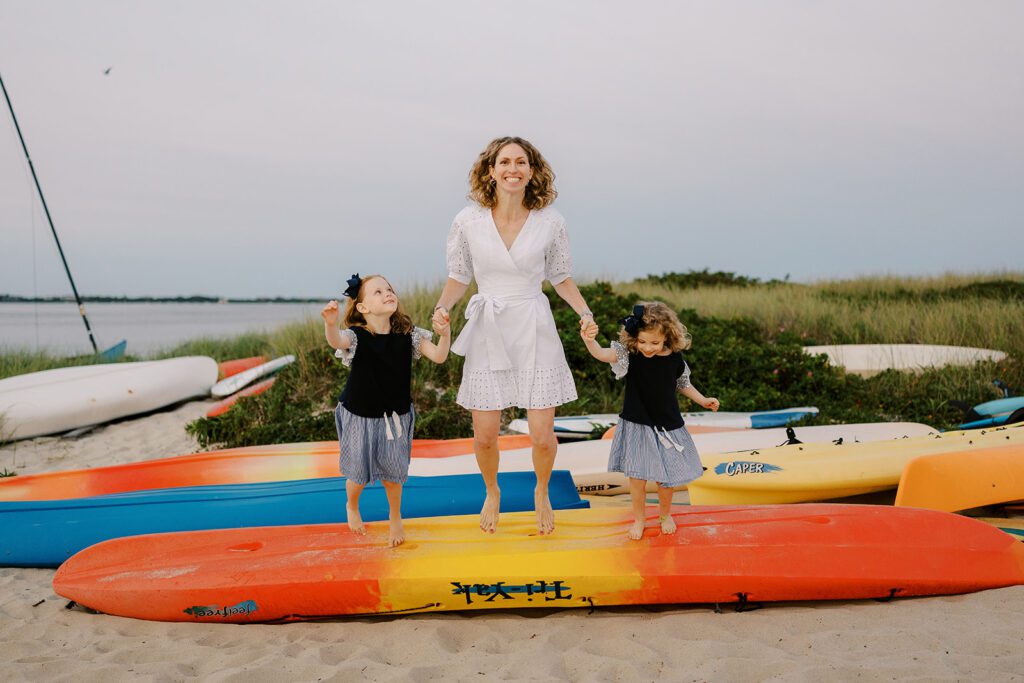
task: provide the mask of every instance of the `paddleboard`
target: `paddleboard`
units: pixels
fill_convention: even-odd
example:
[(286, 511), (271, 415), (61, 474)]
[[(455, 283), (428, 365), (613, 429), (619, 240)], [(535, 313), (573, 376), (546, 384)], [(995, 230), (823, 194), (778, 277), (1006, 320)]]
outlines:
[[(816, 407), (799, 407), (777, 410), (749, 412), (718, 412), (706, 411), (681, 413), (686, 426), (702, 426), (741, 429), (758, 429), (785, 426), (819, 413)], [(619, 417), (615, 414), (598, 414), (595, 415), (556, 417), (554, 421), (554, 430), (557, 436), (567, 438), (587, 438), (593, 435), (596, 430), (603, 430), (617, 424)], [(510, 422), (508, 430), (520, 433), (529, 433), (529, 427), (526, 419), (517, 419)]]
[[(411, 520), (405, 524), (406, 543), (389, 549), (383, 524), (359, 537), (340, 524), (202, 531), (125, 537), (93, 545), (70, 558), (57, 570), (52, 583), (57, 594), (105, 614), (152, 620), (224, 623), (282, 622), (359, 615), (394, 615), (455, 610), (475, 611), (514, 608), (588, 608), (619, 605), (799, 600), (849, 600), (963, 593), (1024, 583), (1024, 546), (992, 526), (961, 516), (928, 510), (856, 505), (673, 507), (677, 533), (667, 536), (649, 527), (640, 541), (629, 541), (625, 534), (633, 519), (629, 509), (608, 507), (557, 512), (555, 533), (539, 537), (533, 513), (503, 514), (498, 532), (492, 536), (480, 533), (477, 515)], [(649, 523), (657, 519), (657, 507), (648, 508)]]
[[(338, 476), (339, 472), (339, 449), (337, 440), (236, 448), (103, 467), (0, 478), (0, 501), (52, 500), (105, 495), (133, 491), (191, 486), (295, 480)], [(473, 438), (444, 440), (413, 439), (412, 450), (413, 460), (437, 458), (473, 452)], [(529, 443), (529, 437), (520, 435), (499, 436), (498, 445), (500, 450), (520, 448)]]
[(914, 371), (951, 365), (965, 366), (985, 361), (996, 362), (1004, 360), (1008, 354), (1001, 351), (968, 347), (915, 344), (851, 344), (847, 345), (820, 345), (803, 347), (804, 354), (813, 355), (827, 355), (830, 365), (844, 367), (847, 372), (867, 377), (889, 370)]
[[(345, 480), (342, 476), (307, 480), (150, 490), (69, 500), (0, 503), (0, 566), (56, 567), (73, 554), (100, 541), (140, 534), (194, 530), (347, 522)], [(403, 487), (402, 510), (403, 518), (479, 513), (487, 492), (479, 474), (448, 477), (411, 477)], [(531, 472), (498, 474), (502, 512), (533, 510), (536, 476)], [(554, 471), (548, 489), (554, 510), (588, 507), (588, 503), (581, 500), (567, 471)], [(387, 520), (390, 512), (384, 488), (377, 484), (365, 487), (360, 500), (360, 513), (365, 522)]]
[(910, 460), (905, 466), (900, 479), (895, 501), (896, 506), (918, 507), (952, 512), (1024, 499), (1024, 444), (975, 450), (967, 453), (947, 453), (926, 455)]
[(154, 361), (90, 365), (55, 369), (0, 379), (0, 415), (5, 438), (12, 440), (64, 432), (154, 410), (192, 398), (207, 395), (217, 376), (217, 364), (211, 357), (193, 356)]
[(965, 454), (987, 448), (1024, 445), (1024, 427), (1003, 427), (992, 430), (950, 432), (903, 439), (867, 443), (819, 444), (801, 444), (768, 449), (719, 454), (702, 454), (702, 462), (707, 469), (701, 478), (690, 483), (688, 489), (692, 504), (748, 504), (787, 503), (834, 499), (896, 488), (906, 463), (916, 457), (937, 453), (957, 452)]
[(210, 394), (216, 398), (222, 398), (230, 395), (240, 390), (255, 381), (261, 378), (278, 371), (295, 361), (296, 357), (292, 355), (285, 355), (230, 376), (214, 384), (210, 390)]

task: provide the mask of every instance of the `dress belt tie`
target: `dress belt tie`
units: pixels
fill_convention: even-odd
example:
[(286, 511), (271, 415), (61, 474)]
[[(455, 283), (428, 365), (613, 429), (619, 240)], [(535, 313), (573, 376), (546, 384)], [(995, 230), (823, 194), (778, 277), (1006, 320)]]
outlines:
[(392, 441), (396, 438), (402, 439), (403, 431), (400, 419), (396, 412), (392, 412), (390, 415), (391, 420), (394, 424), (394, 434), (392, 433), (390, 421), (388, 420), (389, 416), (385, 411), (384, 417), (386, 436), (386, 440)]
[(469, 299), (465, 313), (468, 322), (451, 347), (451, 352), (465, 357), (473, 335), (483, 334), (488, 356), (488, 364), (491, 370), (507, 370), (513, 367), (504, 344), (501, 331), (497, 324), (496, 315), (504, 309), (509, 301), (535, 299), (539, 293), (522, 296), (512, 296), (502, 297), (479, 293)]

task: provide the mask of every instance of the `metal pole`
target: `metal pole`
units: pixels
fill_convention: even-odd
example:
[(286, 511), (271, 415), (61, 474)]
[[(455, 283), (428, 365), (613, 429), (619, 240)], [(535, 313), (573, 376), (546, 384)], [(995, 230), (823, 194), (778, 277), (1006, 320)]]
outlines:
[(66, 273), (77, 303), (94, 352), (98, 354), (98, 348), (86, 314), (84, 305), (80, 297), (72, 277), (69, 267), (56, 231), (35, 170), (24, 139), (20, 130), (10, 98), (3, 83), (2, 76), (0, 76), (0, 89), (2, 89), (27, 161), (55, 241)]

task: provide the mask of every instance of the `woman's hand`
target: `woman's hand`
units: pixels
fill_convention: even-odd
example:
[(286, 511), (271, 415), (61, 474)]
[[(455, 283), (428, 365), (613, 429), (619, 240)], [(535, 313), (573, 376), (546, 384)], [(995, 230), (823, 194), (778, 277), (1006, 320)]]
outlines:
[(440, 305), (435, 308), (431, 319), (434, 330), (440, 334), (439, 326), (449, 327), (450, 323), (450, 315), (448, 309)]
[(709, 397), (705, 399), (702, 405), (706, 409), (716, 412), (718, 411), (720, 406), (720, 400), (714, 397)]
[(585, 317), (580, 319), (580, 333), (582, 338), (585, 342), (590, 341), (594, 341), (599, 331), (599, 326), (595, 323), (593, 319), (589, 317)]
[(432, 328), (435, 333), (443, 337), (450, 332), (450, 322), (446, 317), (439, 321), (435, 319), (437, 317), (435, 311), (435, 315), (432, 319)]
[(339, 313), (339, 304), (337, 300), (332, 300), (324, 306), (320, 313), (321, 316), (326, 324), (336, 327), (338, 323)]

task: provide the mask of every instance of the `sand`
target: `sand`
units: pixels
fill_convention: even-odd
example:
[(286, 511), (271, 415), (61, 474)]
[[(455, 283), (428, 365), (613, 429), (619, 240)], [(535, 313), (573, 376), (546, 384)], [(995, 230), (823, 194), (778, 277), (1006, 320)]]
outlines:
[[(725, 605), (719, 614), (710, 605), (618, 608), (561, 611), (523, 610), (495, 613), (417, 615), (270, 626), (144, 622), (65, 608), (67, 601), (52, 592), (53, 569), (0, 568), (0, 681), (172, 681), (198, 679), (213, 681), (424, 680), (511, 680), (854, 681), (1024, 681), (1024, 586), (960, 596), (905, 599), (884, 603), (868, 601), (770, 604), (759, 610), (740, 613)], [(198, 445), (182, 431), (185, 423), (204, 413), (212, 401), (192, 402), (169, 411), (111, 425), (74, 440), (41, 438), (0, 448), (0, 467), (23, 474), (106, 465), (194, 452)]]

